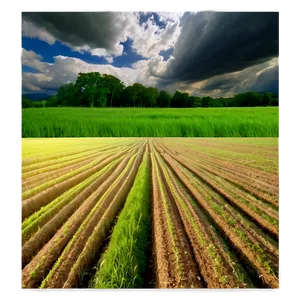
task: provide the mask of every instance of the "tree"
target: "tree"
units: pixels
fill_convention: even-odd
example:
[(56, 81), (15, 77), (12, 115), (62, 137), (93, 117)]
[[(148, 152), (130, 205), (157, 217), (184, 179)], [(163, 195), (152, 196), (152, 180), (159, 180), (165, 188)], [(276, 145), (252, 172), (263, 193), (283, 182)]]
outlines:
[[(249, 92), (238, 94), (229, 98), (214, 98), (207, 96), (202, 98), (176, 91), (172, 97), (165, 91), (159, 91), (153, 87), (146, 87), (139, 83), (134, 83), (133, 85), (125, 87), (123, 82), (115, 76), (106, 74), (101, 75), (99, 72), (91, 72), (89, 73), (79, 73), (75, 84), (70, 83), (62, 85), (59, 89), (57, 95), (53, 98), (46, 101), (46, 106), (87, 106), (92, 107), (97, 106), (104, 107), (108, 106), (113, 107), (179, 107), (236, 107), (259, 106), (268, 106), (266, 105), (279, 106), (278, 93), (265, 93)], [(34, 104), (27, 100), (22, 101), (22, 107), (32, 107)]]
[(190, 97), (188, 93), (183, 93), (181, 96), (181, 107), (192, 107), (192, 102)]
[(157, 105), (160, 107), (170, 107), (171, 97), (166, 91), (162, 90), (159, 94), (157, 100)]
[(75, 86), (87, 99), (90, 107), (94, 107), (95, 101), (95, 99), (99, 99), (99, 91), (101, 87), (103, 87), (104, 82), (101, 77), (101, 74), (98, 72), (91, 72), (89, 73), (79, 73), (76, 81)]
[(71, 83), (67, 83), (69, 84), (62, 85), (59, 89), (57, 95), (57, 100), (56, 104), (58, 105), (67, 106), (78, 106), (78, 103), (76, 103), (76, 94), (78, 91), (76, 87)]
[(181, 107), (181, 101), (182, 93), (178, 91), (176, 91), (173, 96), (171, 100), (171, 106), (174, 107)]
[(210, 96), (206, 96), (202, 98), (201, 101), (201, 106), (205, 108), (205, 107), (209, 107), (211, 103), (212, 98)]
[(48, 107), (54, 107), (58, 106), (57, 101), (57, 95), (54, 95), (47, 99), (45, 106)]
[(107, 100), (109, 101), (109, 105), (112, 107), (117, 105), (115, 104), (119, 104), (120, 97), (123, 90), (125, 86), (124, 85), (117, 77), (111, 75), (105, 74), (103, 74), (102, 77), (102, 82), (103, 87), (107, 89)]
[(200, 107), (201, 105), (201, 98), (196, 96), (190, 96), (191, 107)]
[(107, 95), (109, 92), (108, 88), (104, 87), (102, 87), (98, 89), (97, 100), (97, 104), (98, 102), (101, 107), (105, 107), (107, 102)]
[(25, 97), (22, 96), (22, 108), (28, 108), (32, 107), (32, 103), (31, 102), (33, 101), (31, 101)]
[(145, 93), (146, 98), (145, 96), (144, 106), (147, 107), (155, 107), (157, 103), (158, 94), (158, 90), (156, 88), (150, 87), (148, 88), (146, 88)]
[(270, 92), (266, 92), (263, 97), (262, 100), (262, 101), (261, 105), (266, 106), (271, 105), (272, 101), (272, 94)]
[(144, 107), (146, 102), (147, 102), (147, 92), (146, 87), (139, 83), (134, 83), (132, 87), (132, 90), (133, 92), (136, 96), (134, 106), (140, 107)]
[(127, 107), (131, 106), (135, 107), (136, 103), (137, 94), (137, 90), (132, 86), (128, 86), (122, 91), (121, 96), (121, 105), (119, 106), (123, 106)]

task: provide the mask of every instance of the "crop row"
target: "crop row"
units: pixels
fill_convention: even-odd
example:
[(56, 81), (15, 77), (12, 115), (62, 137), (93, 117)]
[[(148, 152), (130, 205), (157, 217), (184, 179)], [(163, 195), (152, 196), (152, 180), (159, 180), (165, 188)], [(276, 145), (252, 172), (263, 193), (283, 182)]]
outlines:
[(279, 237), (278, 194), (278, 154), (277, 139), (239, 139), (127, 138), (113, 139), (50, 139), (44, 145), (39, 141), (23, 140), (22, 195), (22, 288), (70, 288), (79, 287), (102, 288), (133, 288), (146, 287), (169, 288), (244, 288), (261, 287), (278, 288), (279, 257), (278, 244)]

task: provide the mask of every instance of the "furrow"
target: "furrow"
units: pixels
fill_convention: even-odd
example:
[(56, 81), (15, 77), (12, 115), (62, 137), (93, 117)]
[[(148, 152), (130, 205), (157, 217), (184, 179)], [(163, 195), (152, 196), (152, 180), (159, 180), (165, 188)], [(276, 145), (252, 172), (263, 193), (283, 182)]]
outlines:
[[(220, 241), (220, 239), (212, 229), (209, 222), (201, 212), (197, 215), (195, 211), (195, 204), (186, 192), (183, 186), (173, 177), (174, 175), (162, 161), (161, 164), (167, 184), (175, 200), (185, 227), (185, 230), (192, 246), (193, 252), (199, 267), (200, 272), (208, 288), (237, 288), (254, 287), (246, 272), (238, 263), (237, 259), (226, 249), (224, 241)], [(176, 170), (172, 170), (176, 173)]]
[[(113, 203), (114, 199), (123, 200), (124, 196), (124, 188), (122, 191), (122, 185), (126, 184), (126, 180), (130, 175), (139, 162), (136, 155), (133, 155), (130, 160), (129, 163), (113, 184), (104, 194), (82, 224), (73, 237), (48, 275), (43, 282), (41, 288), (61, 288), (65, 283), (72, 268), (78, 257), (88, 243), (89, 237), (92, 237), (95, 229), (103, 217), (111, 203)], [(108, 225), (100, 227), (100, 231), (97, 237), (98, 240), (104, 237)], [(94, 254), (89, 252), (87, 255), (86, 260)], [(108, 220), (112, 221), (113, 219)], [(140, 155), (138, 155), (139, 159)]]
[(44, 277), (47, 275), (53, 264), (57, 259), (69, 241), (98, 202), (101, 197), (105, 194), (107, 190), (118, 177), (130, 160), (130, 156), (127, 156), (120, 164), (110, 177), (101, 185), (98, 188), (95, 192), (91, 194), (68, 220), (56, 233), (51, 239), (38, 253), (22, 271), (22, 287), (29, 288), (37, 287)]
[(200, 278), (197, 271), (196, 265), (193, 259), (190, 247), (186, 237), (176, 208), (166, 190), (162, 180), (160, 171), (152, 149), (151, 157), (152, 165), (153, 194), (154, 216), (154, 231), (155, 259), (157, 278), (156, 285), (160, 288), (182, 288), (201, 287), (202, 285)]
[(71, 197), (63, 199), (67, 201), (61, 201), (54, 207), (46, 210), (46, 213), (39, 218), (27, 228), (24, 234), (22, 231), (22, 238), (26, 236), (28, 240), (28, 236), (33, 235), (22, 247), (22, 263), (23, 267), (29, 263), (31, 257), (37, 253), (41, 248), (56, 232), (91, 194), (112, 174), (120, 160), (120, 159), (111, 163), (101, 171), (95, 174), (93, 181), (89, 180), (88, 184), (90, 185), (81, 189)]
[(115, 159), (120, 157), (125, 154), (121, 152), (109, 157), (108, 157), (101, 162), (97, 165), (77, 175), (57, 184), (54, 186), (42, 191), (38, 194), (31, 197), (23, 201), (22, 202), (22, 221), (28, 217), (33, 213), (40, 209), (43, 206), (51, 202), (57, 197), (62, 194), (66, 191), (79, 183), (104, 167), (109, 163)]
[[(258, 277), (261, 283), (274, 288), (278, 287), (278, 272), (276, 275), (276, 265), (270, 266), (270, 257), (261, 252), (263, 247), (262, 245), (255, 244), (256, 249), (251, 247), (248, 242), (247, 235), (238, 225), (235, 220), (232, 220), (226, 216), (223, 210), (223, 206), (216, 204), (215, 199), (209, 198), (204, 194), (202, 194), (196, 189), (199, 187), (199, 183), (193, 183), (191, 176), (187, 177), (182, 171), (178, 169), (177, 174), (181, 181), (197, 200), (200, 206), (209, 216), (214, 222), (218, 229), (222, 231), (225, 236), (227, 236), (232, 245), (239, 253), (250, 267), (251, 266), (254, 271), (258, 273)], [(164, 155), (164, 158), (173, 169), (178, 167), (169, 155)]]

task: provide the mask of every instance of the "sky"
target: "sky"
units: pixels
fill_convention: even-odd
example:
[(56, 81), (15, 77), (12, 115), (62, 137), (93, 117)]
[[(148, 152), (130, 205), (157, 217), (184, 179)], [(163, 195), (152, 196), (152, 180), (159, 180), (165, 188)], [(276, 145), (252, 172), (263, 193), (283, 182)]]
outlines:
[(279, 76), (278, 66), (279, 44), (279, 14), (275, 12), (227, 12), (201, 11), (197, 12), (22, 12), (22, 93), (38, 93), (55, 94), (60, 86), (70, 82), (74, 84), (79, 72), (97, 72), (115, 75), (127, 86), (137, 82), (148, 87), (152, 86), (160, 90), (165, 90), (172, 94), (177, 90), (197, 96), (228, 97), (238, 93), (250, 91), (267, 91), (278, 92)]

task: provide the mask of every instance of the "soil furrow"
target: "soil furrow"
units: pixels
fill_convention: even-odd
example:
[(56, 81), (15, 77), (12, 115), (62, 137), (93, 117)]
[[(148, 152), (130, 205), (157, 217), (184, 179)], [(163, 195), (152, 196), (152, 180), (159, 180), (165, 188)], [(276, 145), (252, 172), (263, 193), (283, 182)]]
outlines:
[[(43, 173), (35, 176), (27, 180), (22, 182), (22, 193), (23, 193), (38, 186), (43, 184), (53, 179), (57, 178), (75, 170), (95, 160), (95, 158), (90, 158), (81, 162), (67, 166), (64, 167), (60, 169), (48, 172)], [(100, 155), (99, 156), (98, 154), (96, 159), (98, 159)]]
[(97, 165), (73, 177), (54, 186), (42, 191), (38, 194), (31, 197), (23, 201), (22, 202), (22, 221), (33, 213), (38, 210), (43, 206), (49, 203), (57, 197), (62, 194), (67, 190), (71, 188), (104, 167), (109, 163), (115, 159), (120, 157), (125, 154), (122, 152), (116, 154), (105, 159)]
[(22, 271), (22, 286), (28, 288), (37, 287), (42, 280), (47, 274), (56, 260), (57, 260), (64, 248), (93, 208), (98, 202), (100, 198), (107, 190), (116, 179), (128, 163), (131, 157), (127, 156), (108, 179), (84, 202), (68, 220), (56, 233), (51, 239), (38, 253)]
[(226, 167), (230, 168), (234, 171), (240, 172), (252, 178), (256, 178), (273, 186), (278, 187), (278, 171), (276, 174), (268, 172), (264, 170), (249, 165), (243, 160), (237, 157), (232, 158), (228, 157), (223, 157), (217, 154), (209, 152), (207, 153), (201, 148), (197, 147), (194, 151), (195, 145), (191, 144), (190, 147), (184, 147), (184, 151), (182, 145), (178, 144), (173, 145), (173, 143), (168, 143), (167, 149), (175, 148), (175, 154), (180, 154), (191, 153), (197, 157), (205, 159), (210, 161), (213, 163)]
[(165, 189), (157, 163), (153, 153), (151, 153), (153, 186), (154, 221), (154, 243), (156, 251), (156, 258), (157, 276), (156, 285), (160, 288), (184, 288), (201, 287), (202, 285), (193, 257), (190, 247), (185, 235), (176, 206)]
[(133, 166), (133, 162), (137, 159), (133, 156), (129, 162), (129, 163), (110, 188), (110, 190), (105, 192), (96, 205), (89, 214), (66, 247), (57, 262), (54, 266), (51, 271), (42, 284), (43, 288), (61, 288), (67, 279), (68, 275), (81, 252), (85, 246), (88, 239), (91, 235), (94, 229), (100, 221), (110, 203), (118, 192), (120, 188), (130, 172), (130, 170)]
[(212, 178), (203, 170), (200, 172), (188, 162), (188, 159), (184, 159), (178, 156), (172, 155), (171, 157), (176, 160), (183, 165), (204, 182), (217, 193), (223, 196), (225, 200), (235, 207), (238, 210), (242, 213), (247, 215), (250, 219), (250, 220), (255, 222), (265, 231), (271, 234), (274, 238), (278, 240), (279, 233), (278, 228), (271, 224), (257, 213), (251, 209), (241, 201), (236, 198), (236, 196), (232, 196), (231, 192), (232, 190), (223, 188), (219, 178), (217, 182)]
[[(238, 264), (237, 259), (232, 256), (234, 255), (229, 256), (219, 239), (213, 231), (209, 223), (205, 219), (203, 214), (201, 220), (196, 213), (189, 196), (181, 185), (176, 180), (173, 173), (165, 167), (168, 185), (173, 196), (177, 200), (176, 203), (183, 221), (187, 235), (193, 247), (193, 251), (201, 273), (206, 283), (207, 287), (212, 288), (238, 288), (251, 287), (253, 286), (246, 273)], [(244, 280), (240, 280), (241, 276)]]
[[(118, 188), (117, 192), (112, 201), (108, 202), (108, 206), (103, 206), (102, 208), (104, 212), (101, 218), (99, 223), (95, 226), (93, 232), (89, 237), (82, 251), (78, 256), (76, 261), (69, 262), (71, 268), (68, 274), (67, 279), (62, 287), (65, 288), (73, 288), (77, 287), (80, 281), (80, 277), (83, 270), (87, 267), (97, 254), (96, 253), (102, 246), (113, 224), (116, 217), (124, 205), (127, 196), (132, 186), (135, 177), (143, 156), (142, 150), (138, 155), (132, 167), (125, 180), (122, 180), (122, 186)], [(64, 268), (65, 272), (69, 269), (68, 268)], [(78, 252), (77, 249), (77, 243), (76, 246), (76, 252)], [(76, 256), (72, 254), (72, 258)]]
[[(38, 226), (42, 226), (40, 230), (27, 242), (26, 242), (22, 248), (22, 263), (23, 267), (29, 262), (31, 257), (38, 252), (41, 248), (55, 233), (89, 196), (110, 176), (117, 167), (117, 163), (111, 165), (109, 169), (104, 173), (100, 175), (98, 179), (86, 188), (78, 195), (67, 204), (63, 207), (55, 214), (56, 209), (50, 216), (53, 215), (55, 216), (48, 222), (47, 221), (49, 217), (38, 223)], [(44, 226), (42, 225), (47, 222)]]
[(201, 168), (234, 184), (245, 191), (256, 197), (260, 200), (267, 204), (271, 205), (273, 207), (278, 208), (278, 188), (274, 188), (269, 186), (266, 188), (264, 188), (264, 183), (260, 180), (252, 179), (244, 175), (227, 169), (221, 168), (212, 163), (208, 163), (197, 158), (186, 155), (184, 157), (192, 160), (196, 162), (197, 166)]
[[(225, 221), (207, 202), (203, 196), (197, 190), (191, 183), (190, 179), (187, 178), (182, 172), (178, 170), (177, 174), (179, 178), (186, 187), (192, 194), (200, 205), (215, 223), (215, 225), (219, 230), (223, 231), (230, 241), (233, 247), (239, 251), (244, 258), (244, 259), (248, 260), (248, 265), (253, 267), (258, 273), (262, 283), (274, 288), (278, 287), (278, 278), (274, 275), (267, 269), (264, 267), (262, 262), (260, 262), (258, 257), (255, 252), (251, 251), (249, 247), (237, 233), (233, 230), (231, 228), (235, 229), (234, 225), (230, 226)], [(173, 161), (166, 154), (165, 157), (166, 160), (173, 169), (176, 168)]]

